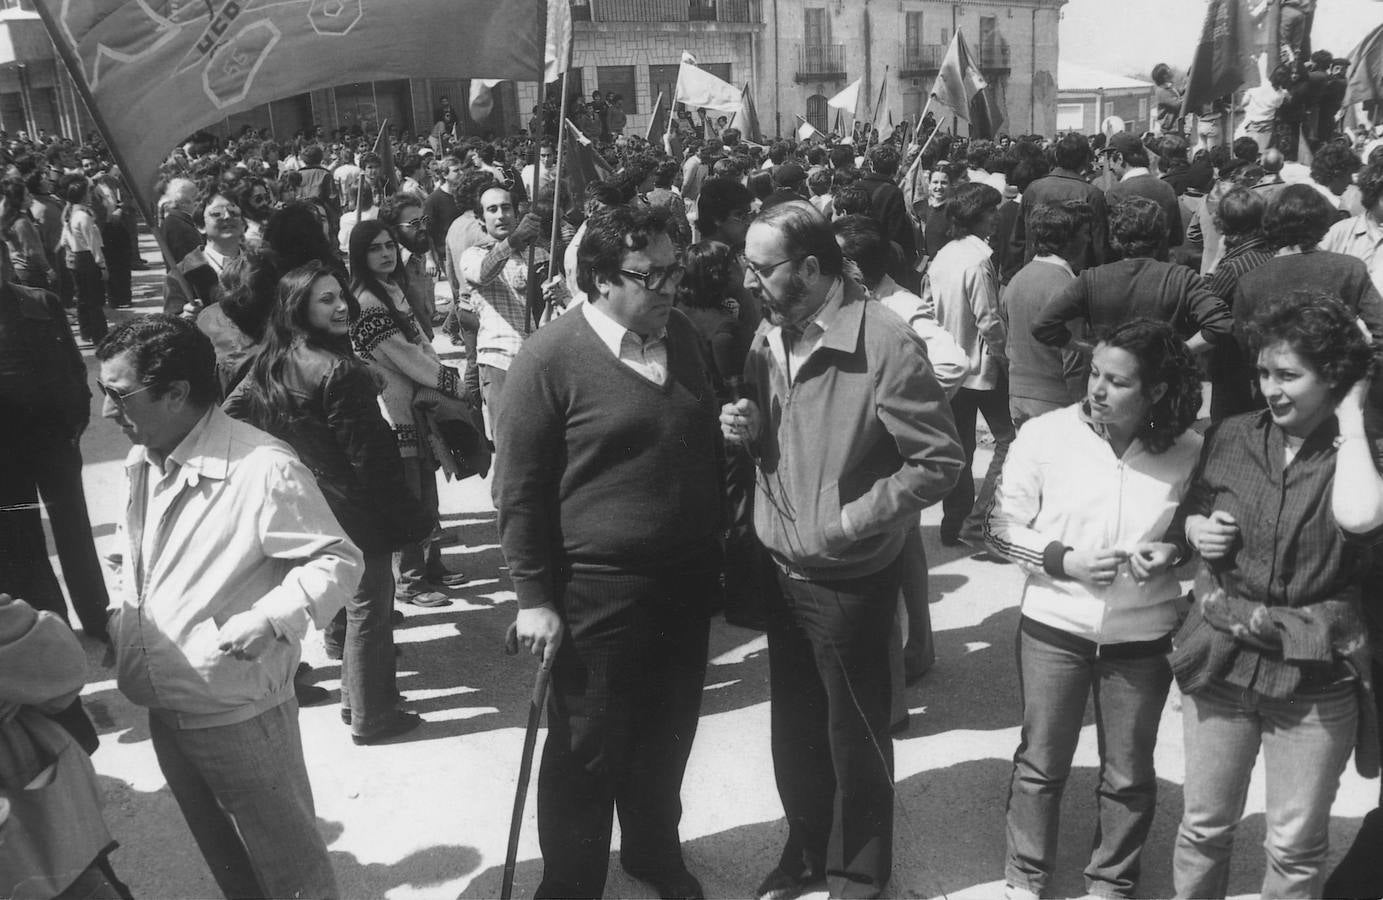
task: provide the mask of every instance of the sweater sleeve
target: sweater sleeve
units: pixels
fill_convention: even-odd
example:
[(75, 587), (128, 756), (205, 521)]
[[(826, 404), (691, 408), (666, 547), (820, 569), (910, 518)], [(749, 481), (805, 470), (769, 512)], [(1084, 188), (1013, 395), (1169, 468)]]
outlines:
[(1072, 338), (1066, 323), (1074, 319), (1089, 318), (1088, 270), (1079, 276), (1054, 297), (1036, 316), (1031, 327), (1031, 333), (1040, 343), (1058, 347), (1065, 346)]
[(988, 346), (990, 353), (1000, 356), (1004, 354), (1007, 338), (1007, 331), (1000, 312), (997, 280), (992, 259), (986, 259), (981, 263), (971, 268), (966, 274), (965, 292), (970, 301), (978, 332)]
[(507, 372), (504, 391), (506, 400), (495, 424), (496, 455), (493, 485), (501, 547), (515, 588), (520, 610), (555, 604), (554, 575), (560, 518), (559, 491), (565, 424), (547, 378), (551, 361), (540, 357), (529, 345), (520, 350)]
[(1014, 562), (1030, 574), (1044, 571), (1044, 561), (1051, 545), (1060, 541), (1032, 527), (1042, 507), (1043, 491), (1041, 424), (1031, 423), (1019, 431), (1005, 460), (1001, 477), (996, 484), (993, 500), (985, 515), (984, 536), (987, 545), (997, 553)]
[(1218, 344), (1231, 338), (1233, 318), (1229, 308), (1220, 297), (1213, 293), (1199, 275), (1179, 267), (1186, 279), (1186, 308), (1191, 334), (1202, 334), (1209, 343)]
[(853, 533), (848, 536), (857, 540), (898, 527), (905, 518), (914, 518), (919, 510), (945, 496), (955, 484), (964, 465), (964, 457), (947, 398), (928, 365), (921, 339), (909, 334), (900, 334), (901, 340), (883, 342), (874, 392), (877, 418), (893, 440), (903, 463), (894, 473), (875, 482), (866, 493), (841, 507)]
[(407, 340), (397, 328), (392, 328), (381, 337), (370, 353), (377, 359), (384, 360), (419, 385), (433, 388), (450, 397), (463, 400), (460, 372), (453, 367), (443, 364), (439, 359), (424, 352), (416, 345)]

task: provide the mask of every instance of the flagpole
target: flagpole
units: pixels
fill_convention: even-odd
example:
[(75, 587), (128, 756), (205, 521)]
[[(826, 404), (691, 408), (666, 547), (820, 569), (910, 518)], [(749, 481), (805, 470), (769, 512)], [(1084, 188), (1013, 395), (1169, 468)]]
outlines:
[[(566, 119), (568, 108), (568, 70), (564, 69), (560, 74), (561, 94), (559, 114), (557, 152), (554, 170), (554, 206), (550, 245), (549, 273), (551, 273), (553, 262), (557, 257), (557, 247), (559, 238), (561, 178), (561, 173), (564, 160), (564, 150), (567, 139), (566, 126)], [(572, 273), (566, 273), (568, 279), (572, 278)], [(578, 203), (585, 198), (574, 198)]]
[(190, 298), (194, 295), (181, 273), (176, 270), (176, 263), (160, 229), (154, 210), (144, 192), (148, 187), (135, 184), (132, 170), (127, 166), (101, 111), (90, 91), (80, 62), (62, 36), (45, 3), (35, 3), (34, 8), (38, 13), (53, 44), (68, 71), (71, 80), (116, 164), (120, 169), (138, 210), (145, 220), (163, 256), (170, 274), (182, 284)]

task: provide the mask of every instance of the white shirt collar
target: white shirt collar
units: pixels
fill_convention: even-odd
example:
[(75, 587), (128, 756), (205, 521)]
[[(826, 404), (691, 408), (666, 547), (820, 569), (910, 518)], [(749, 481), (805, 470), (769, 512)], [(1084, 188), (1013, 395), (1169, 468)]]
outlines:
[[(586, 302), (580, 305), (584, 315), (597, 335), (616, 357), (620, 356), (621, 346), (627, 334), (632, 336), (637, 343), (646, 343), (645, 339), (641, 338), (614, 319), (592, 302)], [(666, 331), (665, 327), (647, 340), (659, 340), (664, 338)]]
[(1074, 278), (1075, 274), (1071, 268), (1068, 261), (1058, 255), (1052, 254), (1039, 254), (1034, 256), (1033, 261), (1037, 262), (1041, 262), (1057, 266), (1065, 271)]
[(1120, 181), (1125, 181), (1135, 177), (1152, 174), (1147, 167), (1132, 167), (1125, 172), (1121, 177)]

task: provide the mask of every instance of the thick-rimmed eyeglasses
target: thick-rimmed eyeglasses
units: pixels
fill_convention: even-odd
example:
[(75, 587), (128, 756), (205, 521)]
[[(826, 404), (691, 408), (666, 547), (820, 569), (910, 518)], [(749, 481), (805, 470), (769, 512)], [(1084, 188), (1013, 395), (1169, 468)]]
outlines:
[(686, 271), (685, 267), (679, 264), (674, 264), (670, 266), (651, 269), (646, 272), (641, 272), (622, 268), (618, 272), (637, 280), (649, 291), (656, 291), (660, 290), (669, 283), (680, 282)]
[(745, 258), (744, 263), (745, 269), (761, 281), (770, 278), (775, 270), (786, 263), (796, 263), (806, 258), (804, 254), (799, 256), (789, 257), (769, 264), (758, 265)]
[(156, 387), (158, 385), (151, 384), (123, 393), (97, 380), (98, 389), (118, 408), (123, 411), (128, 398)]

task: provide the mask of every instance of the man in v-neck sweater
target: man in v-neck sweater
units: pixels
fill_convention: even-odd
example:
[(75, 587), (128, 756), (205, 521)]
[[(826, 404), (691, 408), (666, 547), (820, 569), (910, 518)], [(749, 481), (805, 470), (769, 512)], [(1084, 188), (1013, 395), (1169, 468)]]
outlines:
[(501, 543), (518, 598), (518, 642), (552, 665), (548, 736), (540, 766), (538, 814), (544, 873), (536, 897), (600, 896), (605, 884), (613, 812), (618, 808), (623, 833), (621, 861), (625, 870), (651, 884), (659, 896), (700, 897), (702, 887), (683, 865), (679, 833), (681, 784), (697, 722), (706, 662), (709, 611), (718, 588), (721, 509), (718, 409), (695, 328), (671, 303), (681, 273), (663, 210), (618, 208), (592, 217), (578, 251), (578, 279), (587, 303), (536, 331), (520, 348), (508, 371), (496, 428), (497, 459), (494, 486)]

